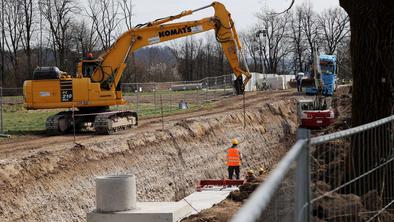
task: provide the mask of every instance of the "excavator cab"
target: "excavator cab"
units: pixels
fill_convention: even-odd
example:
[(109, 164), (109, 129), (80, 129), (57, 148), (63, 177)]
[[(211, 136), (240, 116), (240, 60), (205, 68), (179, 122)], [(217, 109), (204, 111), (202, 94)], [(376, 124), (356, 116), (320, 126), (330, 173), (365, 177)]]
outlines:
[(78, 65), (77, 72), (77, 76), (81, 77), (90, 78), (91, 78), (96, 68), (99, 66), (100, 62), (99, 60), (81, 60)]

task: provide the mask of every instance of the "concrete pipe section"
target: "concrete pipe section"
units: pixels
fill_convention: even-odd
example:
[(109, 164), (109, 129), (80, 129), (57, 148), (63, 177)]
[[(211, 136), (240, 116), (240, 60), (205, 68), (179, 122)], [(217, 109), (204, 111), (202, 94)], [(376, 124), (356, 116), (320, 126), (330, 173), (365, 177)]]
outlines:
[(199, 192), (195, 192), (181, 200), (177, 202), (136, 202), (136, 179), (134, 175), (120, 175), (118, 176), (108, 176), (96, 177), (96, 210), (87, 214), (87, 222), (123, 222), (127, 221), (140, 222), (177, 222), (190, 215), (195, 214), (205, 209), (209, 208), (225, 199), (231, 191), (235, 190), (238, 188), (213, 189), (203, 190)]
[(96, 177), (96, 211), (103, 213), (124, 211), (131, 210), (136, 208), (136, 179), (134, 175), (113, 175), (108, 176), (104, 176)]

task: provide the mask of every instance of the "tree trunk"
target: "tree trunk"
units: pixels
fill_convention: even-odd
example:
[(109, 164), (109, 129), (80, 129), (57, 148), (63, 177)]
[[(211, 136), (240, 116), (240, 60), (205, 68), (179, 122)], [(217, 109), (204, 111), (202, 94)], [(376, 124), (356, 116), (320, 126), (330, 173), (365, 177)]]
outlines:
[(27, 61), (27, 75), (23, 77), (26, 78), (28, 76), (30, 77), (32, 74), (32, 66), (31, 57), (31, 53), (30, 42), (29, 44), (26, 51)]
[[(393, 108), (394, 54), (394, 0), (383, 0), (379, 1), (369, 0), (340, 0), (340, 4), (349, 14), (351, 26), (351, 44), (353, 79), (353, 84), (352, 125), (353, 127), (392, 115)], [(370, 170), (391, 158), (393, 154), (391, 149), (393, 145), (391, 139), (392, 134), (391, 123), (388, 126), (373, 130), (371, 134), (365, 133), (361, 135), (365, 138), (360, 140), (359, 136), (352, 137), (352, 143), (348, 161), (347, 180), (354, 178)], [(376, 190), (382, 194), (383, 198), (388, 197), (392, 198), (394, 189), (392, 179), (393, 174), (394, 176), (393, 164), (389, 164), (382, 168), (356, 182), (345, 191), (361, 195), (371, 190)]]
[[(394, 76), (394, 1), (390, 0), (379, 1), (363, 0), (341, 0), (341, 3), (349, 13), (351, 24), (352, 38), (351, 42), (352, 62), (352, 66), (354, 74), (353, 91), (353, 108), (352, 117), (353, 127), (392, 115), (393, 101), (393, 97), (392, 93)], [(345, 2), (351, 3), (347, 8)], [(368, 110), (368, 112), (360, 112), (363, 110)]]

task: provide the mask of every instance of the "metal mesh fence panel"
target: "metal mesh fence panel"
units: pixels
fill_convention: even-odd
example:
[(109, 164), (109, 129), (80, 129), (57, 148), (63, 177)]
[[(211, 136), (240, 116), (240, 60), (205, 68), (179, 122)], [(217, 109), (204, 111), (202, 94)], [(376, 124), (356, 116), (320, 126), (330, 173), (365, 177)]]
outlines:
[[(43, 111), (37, 112), (36, 116), (34, 112), (30, 112), (26, 110), (23, 106), (23, 88), (0, 88), (0, 133), (20, 133), (24, 134), (29, 132), (31, 133), (35, 133), (39, 130), (43, 130), (45, 125), (45, 121), (48, 111)], [(35, 118), (31, 118), (33, 114), (34, 115)]]
[[(160, 116), (162, 110), (164, 115), (175, 113), (189, 112), (208, 107), (210, 102), (219, 100), (227, 96), (233, 95), (232, 75), (224, 75), (226, 76), (211, 77), (196, 81), (161, 82), (159, 83), (154, 82), (148, 83), (122, 83), (123, 98), (129, 103), (127, 105), (110, 107), (111, 109), (118, 110), (129, 110), (136, 111), (141, 118), (146, 118)], [(43, 131), (45, 128), (45, 122), (47, 117), (60, 111), (61, 110), (40, 110), (28, 111), (23, 106), (23, 88), (2, 88), (0, 91), (1, 109), (0, 122), (3, 127), (2, 132), (11, 133), (30, 133)]]
[(9, 105), (18, 104), (23, 104), (23, 89), (21, 88), (2, 88), (2, 100), (3, 104), (11, 104)]
[(295, 187), (295, 170), (297, 164), (293, 163), (290, 170), (286, 175), (284, 179), (279, 185), (276, 191), (273, 196), (273, 197), (268, 206), (262, 213), (261, 217), (255, 221), (264, 222), (279, 221), (288, 222), (292, 221), (295, 216), (295, 196), (296, 192)]
[(231, 220), (231, 222), (242, 221), (248, 222), (255, 221), (260, 221), (264, 222), (273, 221), (307, 221), (309, 209), (308, 201), (309, 197), (309, 174), (308, 161), (306, 161), (308, 158), (307, 140), (299, 140), (282, 159), (267, 179), (256, 190), (241, 209)]
[[(366, 221), (367, 222), (394, 221), (394, 115), (368, 124), (323, 136), (311, 138), (305, 146), (299, 146), (300, 140), (295, 144), (281, 161), (267, 180), (260, 186), (236, 215), (232, 218), (232, 222), (239, 221), (312, 221), (341, 222)], [(289, 195), (292, 191), (296, 195)]]
[(195, 110), (202, 107), (209, 102), (220, 100), (222, 98), (233, 94), (232, 79), (232, 75), (228, 75), (224, 76), (206, 78), (199, 81), (184, 81), (176, 82), (154, 83), (126, 83), (122, 84), (122, 89), (124, 97), (128, 102), (127, 108), (135, 111), (142, 117), (159, 115), (163, 109), (164, 114), (183, 111), (183, 112)]
[(393, 126), (393, 121), (388, 121), (377, 125), (374, 125), (361, 131), (354, 132), (349, 135), (338, 133), (336, 138), (330, 139), (311, 146), (312, 177), (312, 213), (314, 217), (326, 221), (392, 221), (394, 218), (394, 207), (393, 203), (394, 197), (394, 183)]

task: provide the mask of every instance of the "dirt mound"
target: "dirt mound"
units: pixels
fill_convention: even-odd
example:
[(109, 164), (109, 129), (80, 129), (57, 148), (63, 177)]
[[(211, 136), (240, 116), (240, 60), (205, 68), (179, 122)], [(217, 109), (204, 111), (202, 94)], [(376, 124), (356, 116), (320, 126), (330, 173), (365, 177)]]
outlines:
[(247, 110), (246, 115), (247, 128), (243, 130), (243, 114), (238, 111), (214, 114), (207, 116), (190, 118), (185, 121), (178, 120), (168, 123), (165, 131), (143, 131), (121, 135), (94, 138), (81, 141), (79, 145), (71, 143), (52, 144), (33, 151), (23, 153), (23, 155), (9, 157), (0, 161), (0, 221), (24, 220), (29, 221), (85, 221), (86, 213), (94, 208), (95, 176), (114, 174), (132, 173), (137, 176), (138, 201), (177, 201), (194, 191), (196, 180), (210, 178), (226, 178), (225, 151), (231, 138), (236, 137), (241, 141), (240, 147), (245, 158), (242, 170), (251, 167), (257, 168), (261, 166), (268, 168), (276, 164), (288, 148), (285, 144), (294, 142), (288, 136), (296, 131), (295, 99), (289, 99), (281, 101), (258, 105)]
[(243, 203), (255, 190), (265, 179), (267, 175), (263, 175), (261, 176), (257, 176), (256, 180), (252, 182), (247, 182), (238, 188), (240, 190), (232, 191), (225, 200), (209, 209), (204, 210), (198, 214), (186, 218), (181, 222), (223, 222), (227, 221), (236, 213)]
[(225, 222), (230, 220), (231, 216), (235, 214), (237, 210), (241, 207), (241, 202), (236, 202), (229, 200), (225, 200), (220, 203), (216, 205), (209, 209), (201, 211), (199, 214), (193, 215), (189, 217), (186, 219), (182, 220), (182, 222)]
[(234, 191), (229, 194), (228, 199), (232, 200), (236, 202), (241, 202), (248, 198), (250, 194), (254, 192), (254, 190), (261, 184), (259, 183), (263, 180), (260, 180), (260, 182), (248, 182), (243, 185), (239, 187), (239, 190)]

